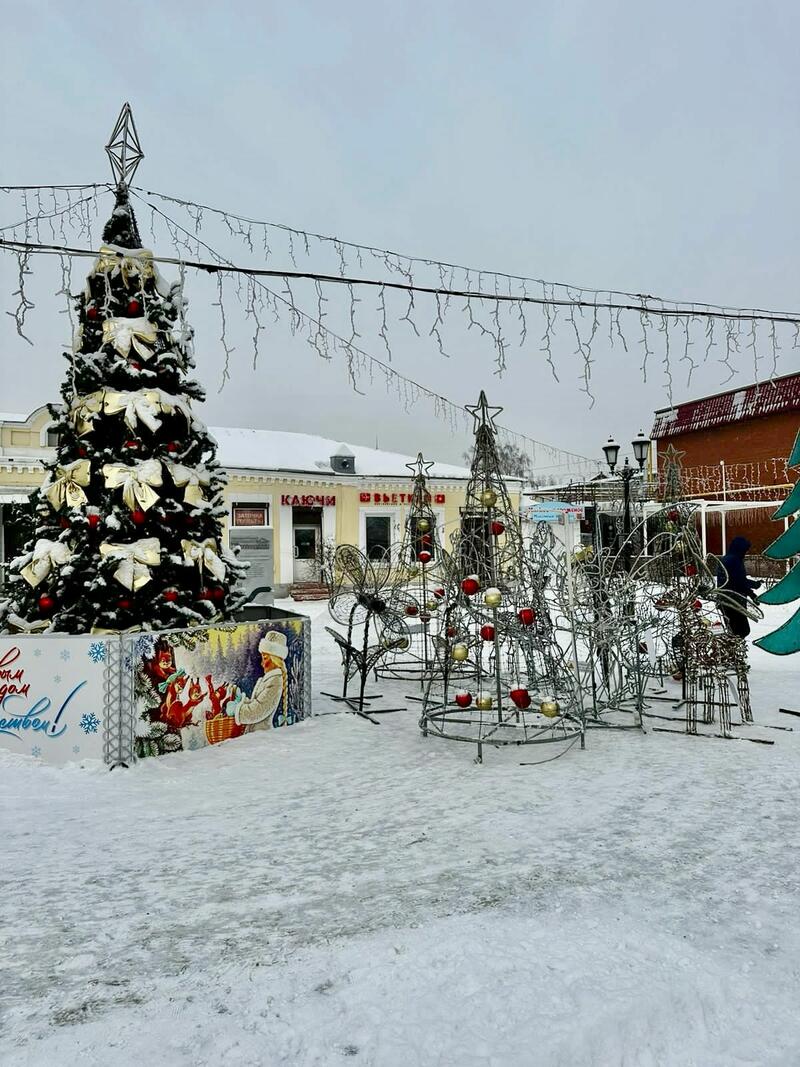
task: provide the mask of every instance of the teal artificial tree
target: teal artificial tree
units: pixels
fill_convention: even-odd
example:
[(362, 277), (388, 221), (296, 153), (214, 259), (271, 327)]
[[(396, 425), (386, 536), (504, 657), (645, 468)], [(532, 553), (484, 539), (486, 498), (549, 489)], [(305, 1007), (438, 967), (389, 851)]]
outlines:
[[(800, 512), (800, 481), (798, 481), (785, 501), (773, 516), (774, 521), (795, 518), (791, 525), (771, 544), (765, 549), (763, 555), (771, 559), (784, 560), (800, 555), (800, 521), (797, 517)], [(800, 651), (800, 605), (791, 618), (776, 630), (755, 641), (756, 645), (768, 652), (778, 655), (786, 655)], [(777, 584), (763, 593), (759, 598), (760, 603), (774, 605), (791, 603), (800, 600), (800, 560)], [(800, 466), (800, 433), (799, 431), (787, 464), (789, 467)]]

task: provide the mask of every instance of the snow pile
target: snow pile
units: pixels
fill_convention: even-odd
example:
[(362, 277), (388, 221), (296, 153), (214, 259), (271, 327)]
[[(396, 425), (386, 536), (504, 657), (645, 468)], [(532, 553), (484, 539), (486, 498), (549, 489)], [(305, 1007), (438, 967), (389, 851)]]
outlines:
[[(472, 764), (470, 748), (419, 736), (416, 705), (373, 726), (317, 697), (318, 718), (285, 730), (251, 736), (217, 747), (145, 761), (132, 772), (49, 768), (6, 755), (0, 765), (5, 923), (0, 929), (3, 974), (0, 1062), (30, 1067), (78, 1063), (87, 1067), (242, 1067), (272, 1065), (529, 1065), (669, 1067), (795, 1064), (800, 1057), (797, 803), (800, 731), (765, 729), (800, 725), (776, 707), (797, 705), (799, 658), (775, 659), (753, 649), (751, 678), (756, 725), (747, 733), (776, 742), (773, 746), (663, 734), (592, 732), (586, 748), (539, 767), (520, 767), (529, 752), (487, 750), (483, 767)], [(338, 683), (338, 657), (324, 633), (324, 605), (308, 605), (314, 616), (314, 693)], [(773, 608), (758, 632), (774, 628), (787, 611)], [(412, 690), (381, 684), (388, 698)]]

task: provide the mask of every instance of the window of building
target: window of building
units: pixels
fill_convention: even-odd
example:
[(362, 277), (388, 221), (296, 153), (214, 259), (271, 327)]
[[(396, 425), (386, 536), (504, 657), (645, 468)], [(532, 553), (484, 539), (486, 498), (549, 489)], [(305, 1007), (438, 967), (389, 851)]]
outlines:
[(269, 504), (265, 502), (234, 502), (232, 506), (232, 527), (265, 527), (270, 525)]
[(366, 518), (366, 543), (365, 547), (367, 558), (371, 560), (382, 560), (390, 556), (391, 530), (391, 518), (387, 516), (368, 516)]
[(55, 448), (59, 446), (60, 438), (58, 430), (54, 428), (49, 428), (46, 432), (46, 446)]

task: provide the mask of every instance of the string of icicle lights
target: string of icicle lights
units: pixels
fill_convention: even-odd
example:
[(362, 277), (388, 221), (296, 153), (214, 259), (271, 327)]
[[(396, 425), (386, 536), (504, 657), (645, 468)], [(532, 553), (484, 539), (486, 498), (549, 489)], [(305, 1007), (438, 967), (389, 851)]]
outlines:
[[(672, 403), (673, 373), (680, 366), (689, 385), (694, 371), (713, 356), (723, 369), (722, 386), (747, 362), (758, 382), (776, 376), (781, 349), (800, 347), (800, 313), (672, 301), (639, 293), (596, 289), (475, 268), (356, 243), (134, 187), (141, 202), (149, 206), (154, 230), (164, 230), (177, 255), (161, 260), (216, 273), (226, 381), (230, 371), (230, 346), (225, 306), (232, 289), (252, 326), (253, 358), (256, 362), (264, 312), (277, 321), (286, 320), (292, 333), (301, 333), (323, 359), (342, 354), (354, 389), (381, 376), (409, 406), (422, 396), (433, 401), (437, 416), (450, 419), (463, 408), (394, 370), (392, 343), (401, 329), (405, 338), (432, 338), (441, 354), (447, 356), (446, 331), (456, 317), (490, 346), (496, 374), (504, 374), (514, 349), (544, 357), (554, 378), (559, 376), (554, 345), (566, 337), (576, 358), (580, 387), (593, 402), (591, 386), (594, 352), (600, 339), (637, 360), (645, 382), (655, 359), (660, 362), (668, 397)], [(93, 249), (77, 249), (67, 244), (68, 229), (90, 238), (99, 197), (114, 191), (112, 185), (1, 187), (20, 197), (23, 219), (0, 230), (20, 262), (17, 318), (31, 310), (24, 302), (24, 278), (33, 256), (48, 253), (64, 258), (95, 254)], [(212, 219), (250, 255), (268, 266), (239, 265), (217, 252), (200, 236), (209, 226)], [(539, 470), (544, 448), (549, 469), (574, 469), (577, 461), (598, 469), (595, 462), (516, 434), (533, 454)], [(387, 356), (382, 361), (365, 351), (363, 338), (372, 332)], [(339, 311), (346, 328), (331, 329), (333, 293), (344, 294)], [(184, 215), (182, 221), (168, 214), (155, 201), (172, 206)], [(312, 261), (327, 256), (332, 262), (327, 270), (314, 269)], [(366, 268), (381, 267), (383, 277), (372, 277)], [(52, 240), (50, 249), (32, 247), (44, 245), (43, 236)]]

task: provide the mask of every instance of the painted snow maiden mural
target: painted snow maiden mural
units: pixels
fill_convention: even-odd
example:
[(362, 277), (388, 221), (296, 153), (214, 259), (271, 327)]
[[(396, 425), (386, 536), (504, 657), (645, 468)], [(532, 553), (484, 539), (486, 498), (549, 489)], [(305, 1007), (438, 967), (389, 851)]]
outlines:
[(286, 665), (288, 646), (286, 635), (280, 631), (269, 630), (259, 643), (258, 648), (264, 673), (257, 681), (250, 696), (238, 699), (234, 717), (238, 724), (256, 729), (266, 729), (284, 724), (288, 716), (288, 679)]
[(306, 715), (307, 667), (303, 618), (289, 617), (208, 629), (138, 637), (133, 658), (135, 712), (137, 725), (136, 753), (139, 757), (200, 748), (252, 732), (267, 730), (294, 723)]

